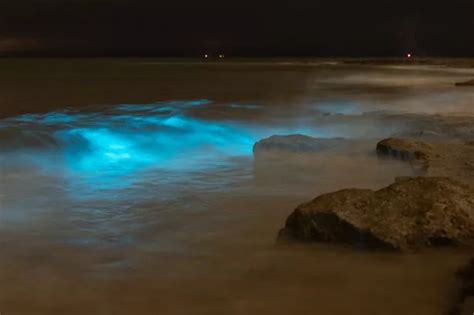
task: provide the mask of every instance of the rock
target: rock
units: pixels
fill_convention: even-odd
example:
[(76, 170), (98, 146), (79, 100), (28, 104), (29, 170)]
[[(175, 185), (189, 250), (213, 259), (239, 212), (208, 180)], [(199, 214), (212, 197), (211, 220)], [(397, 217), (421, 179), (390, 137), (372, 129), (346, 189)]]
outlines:
[(383, 140), (378, 143), (376, 149), (378, 154), (391, 156), (399, 158), (403, 160), (411, 160), (415, 159), (420, 160), (427, 160), (429, 156), (433, 150), (432, 146), (424, 142), (410, 139), (389, 138)]
[(254, 145), (253, 150), (254, 154), (256, 154), (273, 151), (281, 151), (297, 153), (301, 153), (316, 152), (333, 148), (343, 145), (344, 139), (342, 138), (316, 138), (298, 134), (293, 135), (283, 135), (285, 136), (275, 135), (259, 141)]
[(457, 273), (457, 277), (460, 283), (459, 293), (455, 302), (455, 306), (449, 315), (471, 315), (474, 309), (474, 259), (472, 259), (469, 264), (462, 269)]
[(409, 139), (389, 138), (381, 141), (377, 144), (376, 149), (377, 154), (383, 156), (388, 156), (401, 159), (407, 161), (414, 161), (419, 162), (420, 166), (424, 169), (429, 169), (429, 164), (430, 158), (433, 153), (433, 147), (425, 142)]
[(470, 80), (461, 82), (456, 82), (455, 85), (458, 86), (473, 86), (474, 88), (474, 79)]
[(313, 185), (318, 177), (329, 185), (333, 184), (339, 186), (355, 182), (350, 175), (334, 178), (334, 173), (343, 174), (365, 173), (365, 177), (358, 179), (362, 185), (385, 180), (385, 167), (389, 167), (392, 174), (403, 174), (410, 175), (410, 169), (405, 165), (396, 161), (378, 161), (373, 151), (376, 140), (335, 138), (315, 138), (299, 135), (275, 136), (259, 141), (254, 147), (253, 172), (254, 183), (259, 186), (271, 184), (288, 191), (288, 187), (309, 186)]
[(288, 218), (285, 226), (279, 233), (279, 240), (310, 241), (349, 244), (364, 248), (397, 249), (403, 250), (420, 248), (427, 246), (456, 245), (474, 245), (474, 188), (449, 178), (435, 177), (409, 177), (407, 178), (398, 178), (394, 184), (377, 191), (365, 189), (347, 189), (322, 195), (312, 201), (298, 206)]
[[(324, 153), (331, 152), (331, 155), (335, 150), (347, 148), (346, 140), (342, 138), (335, 138), (331, 139), (321, 138), (317, 138), (296, 134), (283, 136), (275, 135), (261, 140), (256, 143), (253, 148), (254, 158), (254, 177), (257, 183), (274, 182), (280, 182), (288, 184), (289, 181), (305, 178), (309, 172), (318, 173), (321, 166), (321, 160), (317, 160), (323, 157)], [(280, 170), (275, 173), (275, 169)]]
[(469, 184), (474, 184), (474, 147), (471, 141), (454, 141), (432, 142), (430, 143), (412, 139), (389, 138), (378, 142), (376, 149), (378, 156), (394, 157), (409, 162), (426, 176), (442, 176), (451, 177)]

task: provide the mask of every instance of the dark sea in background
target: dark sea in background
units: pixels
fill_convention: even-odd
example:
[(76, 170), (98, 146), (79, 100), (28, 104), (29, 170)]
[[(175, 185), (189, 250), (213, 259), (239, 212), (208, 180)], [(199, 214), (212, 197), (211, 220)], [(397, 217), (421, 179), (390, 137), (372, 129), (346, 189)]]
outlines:
[[(474, 77), (474, 68), (418, 65), (351, 65), (329, 60), (241, 60), (211, 61), (147, 59), (0, 59), (0, 314), (332, 314), (442, 314), (453, 296), (454, 272), (464, 261), (467, 252), (446, 249), (405, 254), (367, 252), (327, 245), (276, 246), (277, 232), (296, 205), (326, 192), (349, 187), (378, 188), (391, 184), (396, 176), (413, 175), (413, 169), (401, 162), (377, 159), (374, 149), (378, 139), (409, 131), (418, 117), (474, 116), (474, 89), (457, 89), (453, 83)], [(281, 156), (274, 164), (255, 163), (251, 149), (256, 141), (274, 135), (301, 134), (325, 138), (341, 137), (358, 140), (356, 146), (309, 155)]]

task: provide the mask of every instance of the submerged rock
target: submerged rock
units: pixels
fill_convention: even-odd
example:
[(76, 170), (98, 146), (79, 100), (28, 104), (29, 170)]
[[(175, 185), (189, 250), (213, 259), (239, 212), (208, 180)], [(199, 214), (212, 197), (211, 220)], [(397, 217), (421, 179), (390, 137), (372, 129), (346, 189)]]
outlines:
[(460, 288), (455, 305), (450, 315), (471, 315), (474, 309), (474, 259), (472, 259), (468, 265), (458, 272), (457, 277), (460, 283)]
[(383, 155), (391, 156), (399, 158), (403, 160), (427, 160), (429, 156), (433, 150), (432, 146), (424, 142), (410, 139), (389, 138), (383, 140), (378, 143), (376, 149), (378, 154)]
[(448, 176), (465, 182), (470, 184), (474, 184), (474, 147), (472, 139), (464, 142), (456, 141), (435, 142), (429, 143), (413, 139), (388, 138), (379, 142), (376, 149), (378, 155), (397, 158), (403, 160), (408, 161), (419, 170), (423, 171), (424, 175), (431, 176)]
[(473, 86), (474, 88), (474, 79), (470, 80), (461, 82), (456, 82), (455, 85), (458, 86)]
[(428, 246), (457, 245), (474, 245), (474, 190), (469, 186), (449, 178), (435, 177), (416, 177), (414, 178), (398, 178), (394, 184), (377, 191), (365, 189), (347, 189), (322, 195), (312, 201), (298, 206), (288, 218), (285, 226), (279, 233), (279, 240), (311, 241), (348, 244), (364, 248), (413, 249)]
[(433, 148), (432, 146), (421, 141), (409, 139), (389, 138), (381, 141), (377, 144), (376, 149), (378, 155), (383, 156), (387, 156), (397, 158), (405, 161), (416, 162), (421, 169), (426, 170), (429, 168), (429, 162), (430, 158), (433, 153)]
[(318, 151), (330, 149), (338, 147), (344, 144), (346, 140), (342, 138), (317, 138), (299, 134), (293, 135), (275, 135), (261, 140), (256, 143), (253, 148), (254, 155), (256, 154), (273, 151), (282, 151), (296, 153), (301, 153), (318, 152)]

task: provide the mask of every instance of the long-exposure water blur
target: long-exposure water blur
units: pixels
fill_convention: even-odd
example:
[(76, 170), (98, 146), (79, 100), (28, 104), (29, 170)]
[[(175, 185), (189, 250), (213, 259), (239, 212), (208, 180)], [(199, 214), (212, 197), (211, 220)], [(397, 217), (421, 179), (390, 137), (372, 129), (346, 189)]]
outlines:
[[(378, 158), (374, 150), (378, 141), (389, 136), (420, 135), (434, 138), (431, 122), (474, 117), (474, 89), (458, 87), (454, 84), (474, 77), (474, 67), (455, 65), (378, 65), (346, 63), (335, 60), (238, 60), (212, 61), (149, 59), (1, 59), (0, 64), (0, 314), (316, 314), (320, 315), (365, 314), (444, 314), (454, 298), (456, 282), (454, 275), (471, 251), (453, 248), (427, 249), (405, 253), (356, 250), (348, 246), (320, 243), (280, 245), (275, 239), (294, 207), (323, 193), (349, 188), (379, 189), (394, 182), (395, 177), (417, 175), (417, 170), (404, 161)], [(277, 153), (268, 161), (258, 161), (253, 152), (254, 143), (274, 135), (303, 135), (326, 139), (345, 138), (344, 144), (311, 153)], [(444, 137), (455, 133), (448, 124)]]

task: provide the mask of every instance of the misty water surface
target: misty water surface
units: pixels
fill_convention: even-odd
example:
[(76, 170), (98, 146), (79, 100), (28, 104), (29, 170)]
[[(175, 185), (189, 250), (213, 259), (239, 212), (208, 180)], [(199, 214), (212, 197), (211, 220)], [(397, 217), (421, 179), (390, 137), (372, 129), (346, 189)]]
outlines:
[[(373, 150), (378, 139), (411, 130), (403, 119), (388, 120), (389, 115), (473, 115), (474, 90), (454, 88), (453, 83), (473, 76), (472, 69), (424, 66), (392, 67), (350, 66), (324, 62), (243, 62), (211, 63), (122, 60), (1, 60), (0, 162), (0, 312), (7, 314), (285, 314), (297, 312), (319, 314), (441, 314), (451, 298), (454, 270), (462, 263), (465, 253), (446, 250), (403, 255), (371, 253), (324, 245), (276, 246), (275, 238), (285, 219), (298, 204), (325, 192), (348, 187), (379, 188), (391, 183), (396, 176), (414, 175), (410, 166), (396, 161), (378, 160)], [(352, 145), (308, 155), (278, 155), (269, 163), (255, 163), (251, 149), (256, 141), (275, 134), (302, 134), (325, 138), (342, 137), (355, 140)]]

